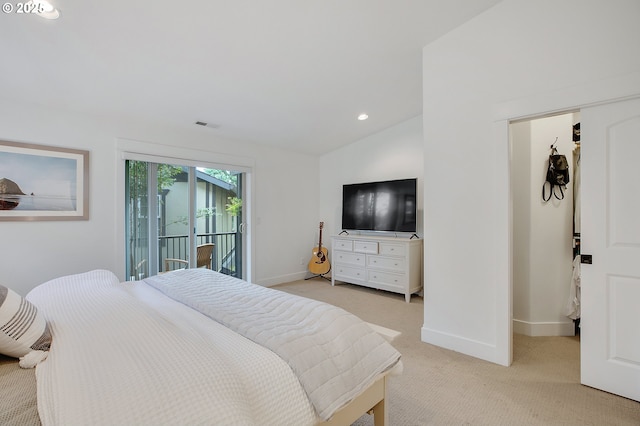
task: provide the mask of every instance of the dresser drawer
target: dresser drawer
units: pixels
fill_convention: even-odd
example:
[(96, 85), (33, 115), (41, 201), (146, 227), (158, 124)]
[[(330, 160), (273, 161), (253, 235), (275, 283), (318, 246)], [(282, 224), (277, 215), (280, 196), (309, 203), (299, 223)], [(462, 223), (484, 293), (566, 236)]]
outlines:
[(331, 273), (335, 275), (335, 279), (342, 280), (353, 280), (362, 281), (366, 280), (366, 269), (362, 268), (353, 267), (340, 265), (334, 265), (333, 272)]
[(378, 242), (374, 241), (354, 241), (354, 245), (353, 250), (354, 252), (365, 253), (378, 254)]
[(393, 270), (391, 271), (404, 272), (406, 269), (406, 259), (402, 258), (397, 258), (387, 257), (372, 255), (367, 255), (367, 267), (378, 269)]
[(379, 254), (389, 256), (400, 256), (404, 257), (406, 254), (406, 245), (397, 244), (389, 243), (380, 243), (379, 248)]
[(366, 255), (358, 253), (335, 251), (334, 253), (334, 257), (333, 261), (334, 265), (344, 265), (365, 266), (366, 260)]
[(402, 274), (397, 274), (379, 271), (368, 270), (368, 282), (372, 284), (379, 284), (387, 287), (391, 287), (402, 290), (406, 287), (408, 283), (408, 279), (406, 275)]
[(351, 240), (347, 240), (335, 239), (333, 243), (333, 248), (337, 250), (348, 251), (353, 251), (353, 241)]
[(368, 235), (347, 235), (343, 233), (332, 237), (332, 244), (331, 259), (332, 265), (331, 282), (333, 286), (338, 281), (345, 282), (377, 289), (404, 294), (405, 301), (410, 303), (411, 295), (422, 289), (422, 240), (387, 236)]

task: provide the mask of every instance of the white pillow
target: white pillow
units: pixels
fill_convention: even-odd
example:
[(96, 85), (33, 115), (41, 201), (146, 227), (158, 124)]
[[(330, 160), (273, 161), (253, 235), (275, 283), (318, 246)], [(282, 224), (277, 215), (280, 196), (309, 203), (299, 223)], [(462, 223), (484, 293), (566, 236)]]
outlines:
[(51, 336), (47, 322), (41, 312), (30, 302), (7, 287), (0, 285), (0, 353), (9, 356), (19, 358), (24, 356), (33, 351), (48, 351), (51, 341)]

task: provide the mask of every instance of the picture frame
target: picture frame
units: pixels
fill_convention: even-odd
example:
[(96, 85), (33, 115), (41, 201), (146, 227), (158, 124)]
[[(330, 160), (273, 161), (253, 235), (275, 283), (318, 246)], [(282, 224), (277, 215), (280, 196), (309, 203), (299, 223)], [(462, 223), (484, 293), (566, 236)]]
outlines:
[(89, 217), (89, 151), (34, 144), (0, 140), (0, 221), (87, 220)]

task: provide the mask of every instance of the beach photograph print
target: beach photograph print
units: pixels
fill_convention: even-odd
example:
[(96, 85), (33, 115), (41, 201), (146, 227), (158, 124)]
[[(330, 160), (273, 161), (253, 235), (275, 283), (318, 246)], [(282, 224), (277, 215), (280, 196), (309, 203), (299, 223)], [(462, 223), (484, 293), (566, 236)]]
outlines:
[(0, 141), (0, 220), (79, 220), (88, 219), (88, 151), (70, 149), (12, 142)]

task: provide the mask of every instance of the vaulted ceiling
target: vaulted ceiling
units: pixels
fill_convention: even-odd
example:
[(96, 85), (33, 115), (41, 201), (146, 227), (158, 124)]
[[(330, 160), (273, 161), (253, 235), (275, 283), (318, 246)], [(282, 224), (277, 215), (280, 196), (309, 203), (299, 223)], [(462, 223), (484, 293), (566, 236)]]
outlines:
[[(311, 154), (325, 153), (422, 113), (422, 47), (499, 2), (499, 0), (231, 0), (154, 1), (132, 0), (50, 0), (60, 12), (59, 20), (46, 20), (33, 14), (3, 13), (0, 17), (1, 99), (80, 112), (100, 117), (121, 118), (178, 126), (194, 126), (196, 121), (210, 123), (201, 130), (228, 139), (264, 143)], [(370, 115), (367, 121), (357, 121), (360, 112)]]

